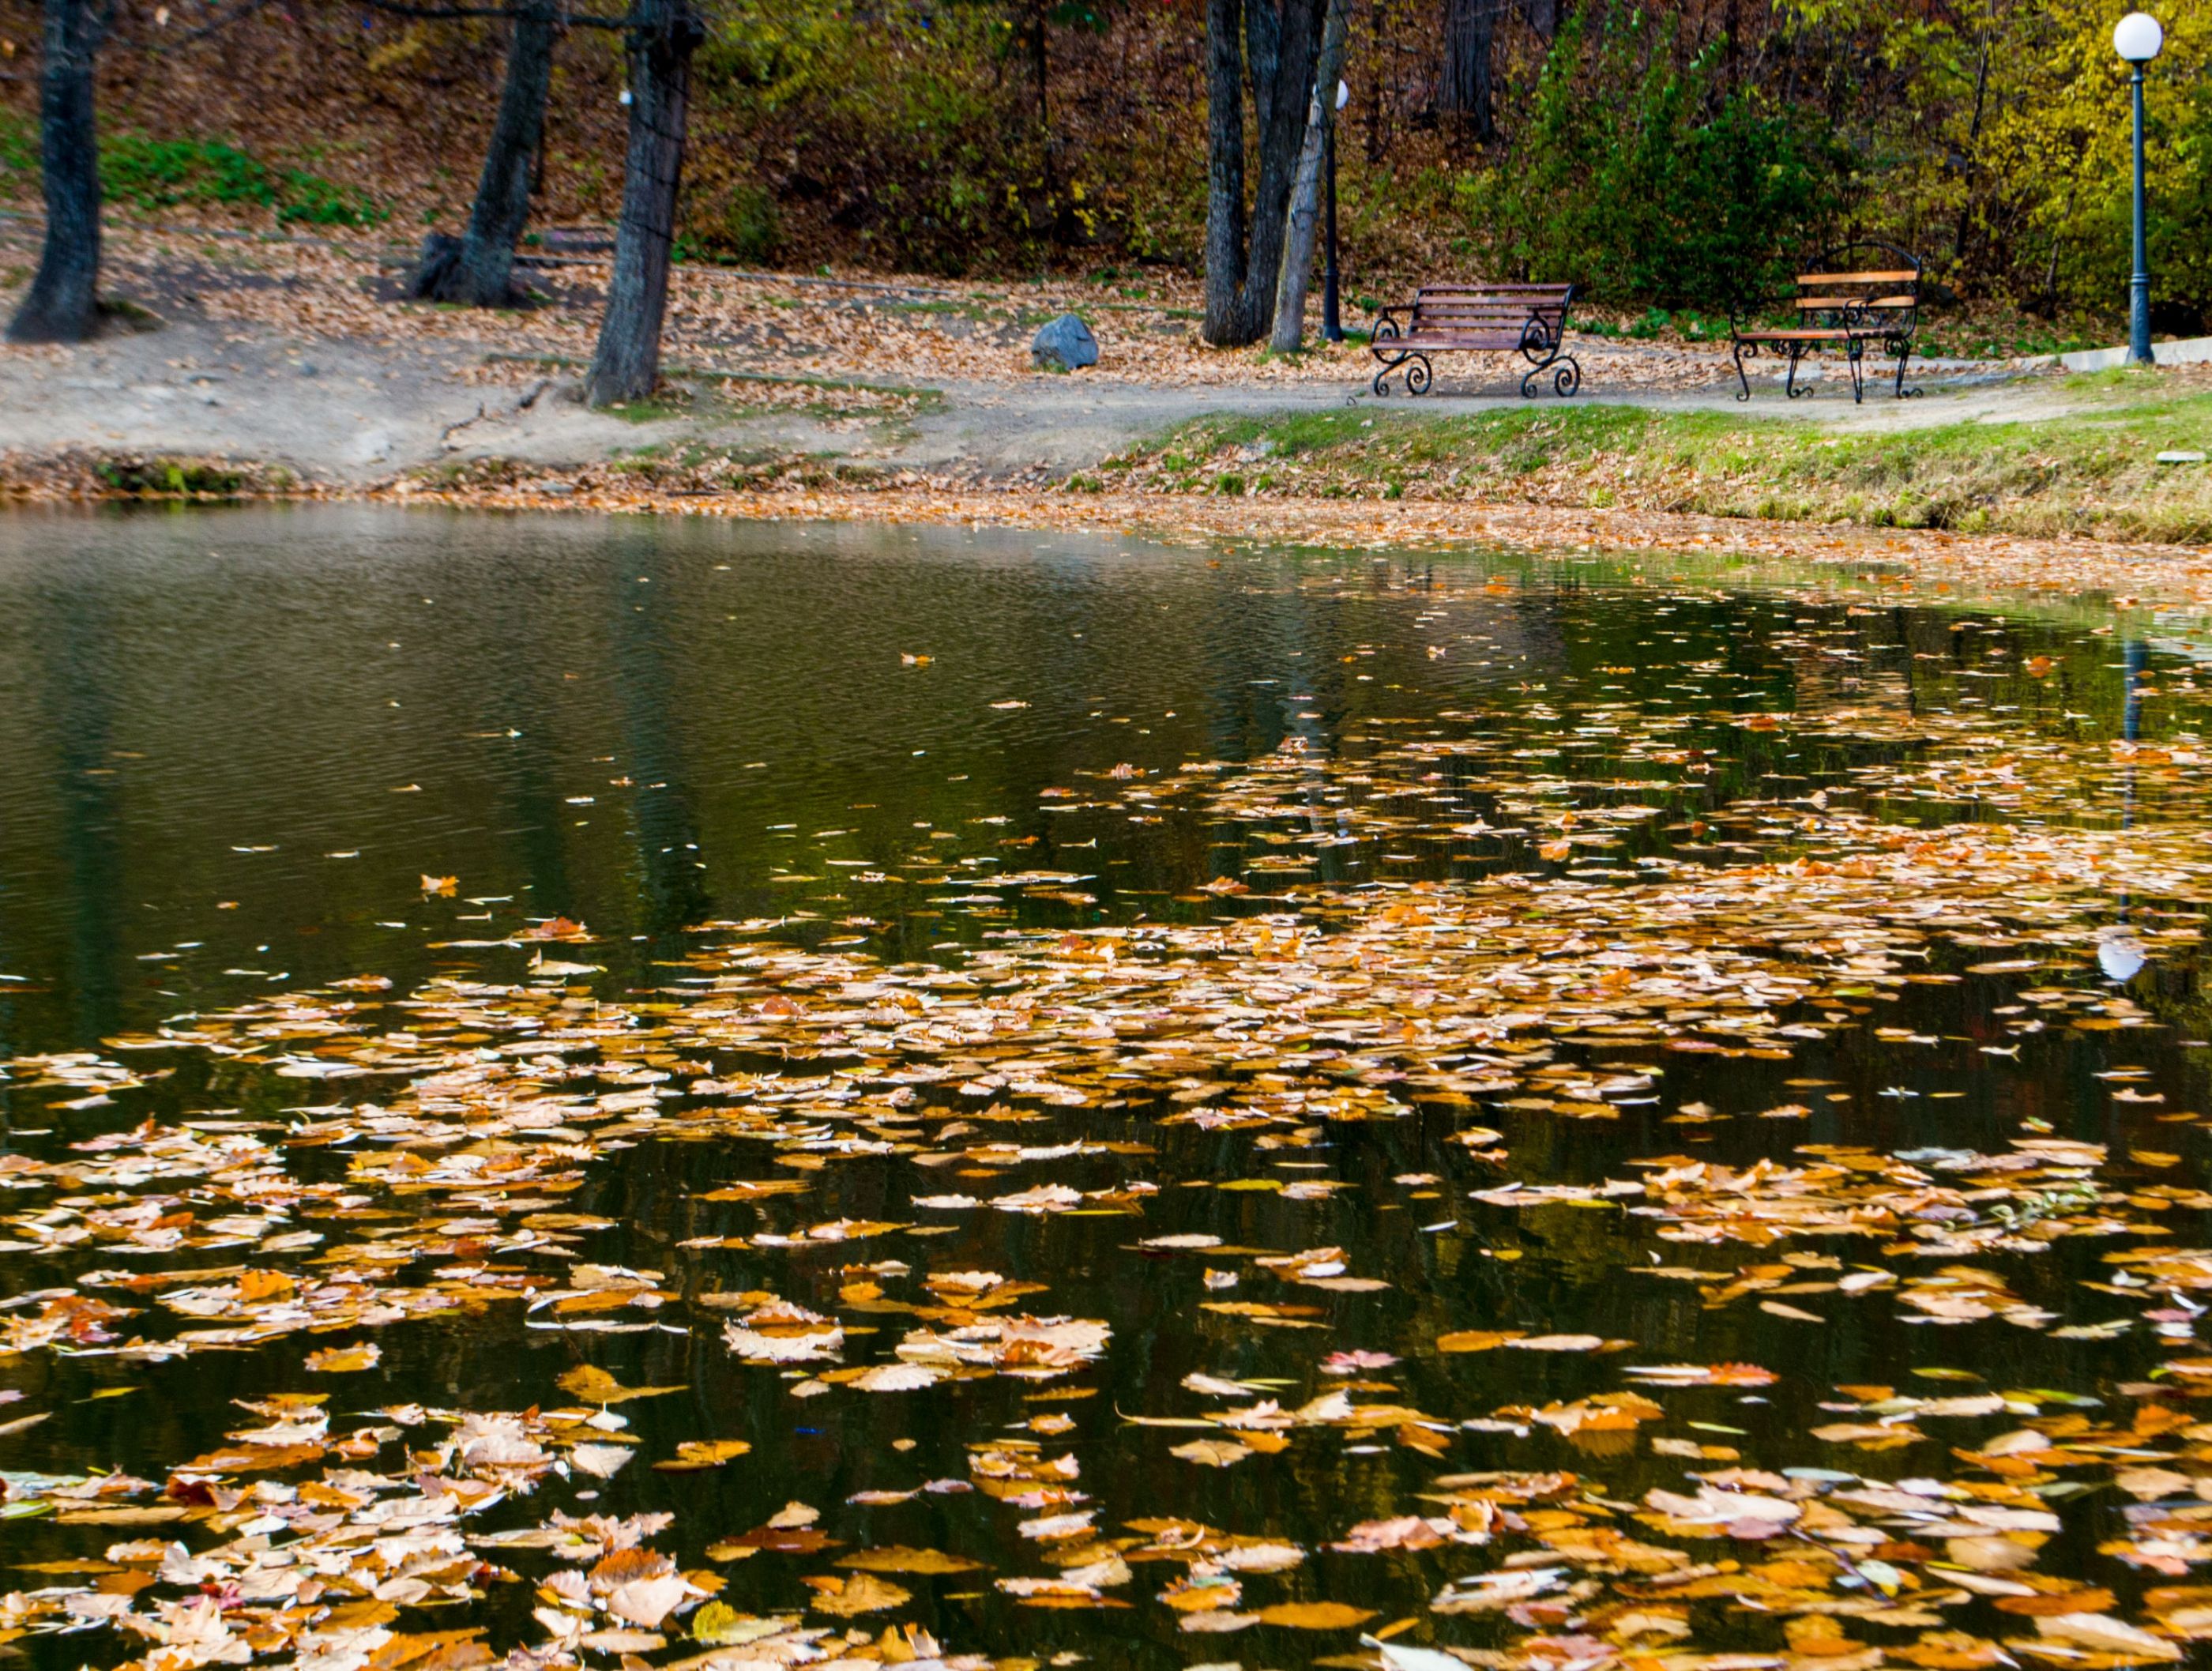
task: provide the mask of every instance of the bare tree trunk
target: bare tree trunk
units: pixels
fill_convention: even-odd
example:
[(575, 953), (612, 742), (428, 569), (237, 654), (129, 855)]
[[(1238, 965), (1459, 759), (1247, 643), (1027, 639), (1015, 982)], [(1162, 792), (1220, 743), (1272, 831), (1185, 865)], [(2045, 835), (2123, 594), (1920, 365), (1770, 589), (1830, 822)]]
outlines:
[(6, 332), (12, 341), (64, 343), (85, 341), (99, 324), (97, 287), (100, 258), (100, 196), (94, 112), (94, 61), (106, 20), (105, 5), (95, 0), (44, 0), (40, 76), (41, 160), (46, 224), (40, 260), (27, 294)]
[[(1252, 342), (1267, 335), (1273, 320), (1276, 284), (1286, 236), (1291, 191), (1304, 131), (1325, 0), (1280, 0), (1280, 31), (1271, 87), (1255, 87), (1255, 103), (1260, 117), (1260, 169), (1255, 199), (1241, 341)], [(1247, 0), (1248, 5), (1267, 5), (1271, 0)]]
[(1318, 218), (1320, 181), (1325, 142), (1344, 53), (1348, 18), (1348, 0), (1329, 0), (1308, 109), (1306, 126), (1289, 202), (1286, 234), (1273, 307), (1272, 348), (1275, 352), (1296, 352), (1302, 345), (1304, 309), (1309, 286)]
[(517, 15), (507, 62), (501, 97), (467, 229), (459, 240), (435, 234), (428, 240), (412, 288), (417, 297), (477, 307), (503, 307), (518, 305), (526, 299), (512, 283), (514, 252), (528, 218), (536, 157), (541, 148), (555, 41), (556, 19), (550, 5), (539, 4)]
[(1983, 126), (1991, 62), (1991, 50), (1996, 22), (1995, 0), (1988, 0), (1980, 40), (1972, 112), (1964, 155), (1965, 185), (1954, 236), (1953, 261), (1955, 268), (1963, 264), (1976, 197), (1979, 164), (1978, 146)]
[(1561, 0), (1523, 0), (1523, 13), (1532, 30), (1548, 42), (1556, 35), (1561, 19)]
[[(1319, 41), (1321, 0), (1208, 0), (1209, 186), (1207, 301), (1204, 338), (1218, 346), (1249, 343), (1267, 336), (1272, 319), (1289, 205)], [(1249, 82), (1258, 131), (1258, 180), (1248, 216), (1241, 188), (1244, 179), (1243, 83)]]
[(628, 54), (631, 96), (624, 192), (605, 313), (586, 391), (588, 404), (596, 406), (646, 398), (656, 387), (684, 141), (690, 58), (704, 32), (688, 0), (638, 0), (640, 23), (629, 33)]
[(1438, 92), (1438, 107), (1445, 115), (1458, 118), (1467, 133), (1478, 142), (1486, 143), (1495, 137), (1492, 103), (1493, 45), (1499, 0), (1444, 0), (1444, 56)]
[[(1226, 345), (1240, 341), (1241, 300), (1247, 276), (1243, 88), (1244, 64), (1243, 0), (1207, 0), (1208, 201), (1205, 253), (1205, 314), (1201, 335), (1210, 344)], [(1256, 6), (1265, 6), (1269, 0), (1253, 0)]]

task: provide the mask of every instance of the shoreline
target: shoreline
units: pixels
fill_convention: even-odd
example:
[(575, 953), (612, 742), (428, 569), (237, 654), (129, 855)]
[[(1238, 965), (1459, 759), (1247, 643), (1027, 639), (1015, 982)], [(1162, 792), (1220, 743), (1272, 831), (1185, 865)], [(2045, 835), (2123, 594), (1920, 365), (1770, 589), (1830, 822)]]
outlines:
[(1091, 492), (1024, 486), (982, 489), (933, 484), (787, 486), (710, 492), (629, 486), (618, 495), (582, 490), (549, 492), (516, 485), (434, 485), (407, 475), (363, 484), (252, 479), (256, 467), (221, 460), (165, 461), (183, 469), (222, 470), (242, 479), (222, 491), (116, 486), (96, 472), (149, 462), (76, 454), (46, 460), (35, 482), (23, 477), (20, 454), (0, 455), (0, 507), (22, 508), (126, 505), (222, 507), (358, 504), (534, 514), (665, 515), (765, 521), (846, 522), (1088, 532), (1210, 548), (1250, 544), (1438, 553), (1487, 548), (1576, 555), (1707, 556), (1820, 568), (1864, 564), (1860, 579), (1943, 592), (2053, 594), (2114, 612), (2212, 620), (2212, 548), (1928, 529), (1874, 528), (1847, 522), (1782, 521), (1680, 511), (1426, 498), (1231, 498), (1162, 493)]

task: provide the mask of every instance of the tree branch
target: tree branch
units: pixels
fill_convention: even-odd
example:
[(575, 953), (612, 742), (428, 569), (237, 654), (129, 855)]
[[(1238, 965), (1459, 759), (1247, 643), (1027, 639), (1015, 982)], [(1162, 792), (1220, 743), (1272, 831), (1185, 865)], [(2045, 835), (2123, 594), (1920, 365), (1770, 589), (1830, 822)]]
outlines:
[[(465, 5), (420, 5), (406, 3), (404, 0), (363, 0), (365, 3), (379, 10), (422, 21), (453, 21), (489, 18), (518, 20), (538, 15), (543, 9), (526, 3), (483, 6)], [(633, 13), (616, 17), (569, 14), (558, 19), (565, 26), (622, 30), (641, 27), (651, 21), (641, 14)], [(266, 0), (254, 0), (254, 3), (266, 3)]]

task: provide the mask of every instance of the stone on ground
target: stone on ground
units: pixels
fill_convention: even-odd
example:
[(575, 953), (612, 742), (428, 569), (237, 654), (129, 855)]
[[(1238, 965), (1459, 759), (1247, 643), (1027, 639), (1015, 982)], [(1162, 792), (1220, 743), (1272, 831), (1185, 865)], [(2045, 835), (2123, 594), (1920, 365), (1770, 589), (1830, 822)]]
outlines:
[(1096, 364), (1099, 356), (1096, 340), (1085, 321), (1073, 313), (1065, 313), (1041, 327), (1032, 340), (1032, 362), (1041, 369), (1065, 372)]

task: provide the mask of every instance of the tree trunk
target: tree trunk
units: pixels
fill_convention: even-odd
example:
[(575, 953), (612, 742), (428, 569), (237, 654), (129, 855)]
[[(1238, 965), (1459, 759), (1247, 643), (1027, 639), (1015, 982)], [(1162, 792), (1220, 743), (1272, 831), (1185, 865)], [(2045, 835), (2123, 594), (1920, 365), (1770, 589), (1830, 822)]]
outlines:
[[(1290, 192), (1304, 131), (1318, 43), (1321, 0), (1208, 0), (1209, 192), (1207, 301), (1204, 338), (1218, 346), (1256, 342), (1269, 331), (1285, 232)], [(1248, 219), (1242, 191), (1245, 171), (1242, 82), (1249, 82), (1256, 118), (1258, 179)]]
[(1523, 13), (1532, 30), (1547, 42), (1556, 36), (1561, 19), (1560, 0), (1523, 0)]
[(94, 60), (106, 21), (105, 9), (92, 0), (44, 0), (40, 76), (41, 159), (46, 225), (40, 260), (27, 294), (7, 331), (9, 339), (18, 342), (74, 343), (88, 338), (98, 325), (97, 283), (100, 256), (100, 197), (94, 112)]
[(629, 32), (628, 54), (631, 98), (623, 197), (606, 308), (585, 393), (593, 407), (644, 398), (656, 387), (684, 139), (690, 58), (704, 33), (688, 0), (639, 0), (640, 24)]
[(1444, 54), (1437, 106), (1446, 116), (1456, 118), (1466, 132), (1479, 143), (1487, 143), (1496, 137), (1492, 112), (1492, 50), (1499, 0), (1444, 0)]
[[(1207, 0), (1208, 204), (1206, 237), (1204, 341), (1224, 346), (1239, 341), (1241, 297), (1246, 277), (1246, 216), (1243, 91), (1243, 63), (1242, 0)], [(1255, 7), (1265, 6), (1269, 0), (1252, 0)]]
[(540, 5), (516, 16), (498, 112), (489, 143), (468, 228), (458, 244), (439, 237), (428, 241), (412, 289), (419, 298), (477, 307), (507, 307), (527, 301), (512, 283), (514, 253), (529, 216), (535, 159), (541, 147), (555, 40), (556, 20), (551, 7)]
[(1302, 347), (1304, 310), (1309, 287), (1318, 217), (1320, 184), (1325, 141), (1344, 54), (1349, 0), (1329, 0), (1309, 104), (1306, 125), (1287, 210), (1287, 228), (1273, 307), (1272, 348), (1275, 352), (1295, 352)]

